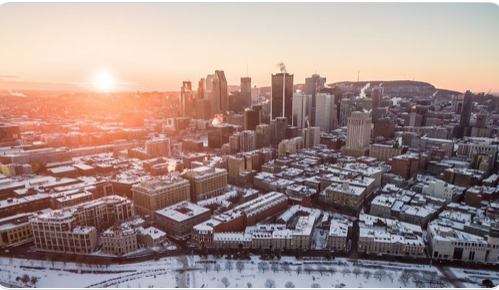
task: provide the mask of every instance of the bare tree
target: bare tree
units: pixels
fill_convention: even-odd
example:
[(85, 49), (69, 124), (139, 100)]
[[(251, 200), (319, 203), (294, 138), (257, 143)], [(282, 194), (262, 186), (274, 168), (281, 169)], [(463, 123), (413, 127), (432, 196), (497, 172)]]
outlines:
[(333, 274), (337, 272), (337, 269), (333, 266), (332, 265), (329, 269), (329, 273), (330, 271), (332, 275)]
[(22, 283), (27, 284), (29, 281), (30, 283), (30, 277), (26, 274), (24, 274), (21, 278), (21, 282), (24, 282)]
[(277, 263), (273, 263), (271, 266), (271, 270), (275, 273), (279, 271), (279, 264)]
[(265, 287), (268, 288), (275, 288), (276, 286), (276, 285), (275, 281), (271, 279), (267, 279), (265, 283)]
[(302, 271), (302, 267), (300, 266), (299, 265), (296, 269), (297, 277)]
[(214, 267), (216, 272), (218, 273), (221, 269), (221, 265), (217, 263), (216, 263)]
[(228, 287), (230, 284), (230, 282), (228, 278), (227, 277), (223, 277), (221, 280), (221, 281), (225, 288), (229, 288)]
[(384, 270), (380, 270), (381, 280), (380, 281), (387, 277), (387, 272)]
[(392, 273), (390, 272), (389, 271), (386, 275), (386, 276), (393, 284), (394, 278), (394, 277)]
[(363, 276), (366, 277), (364, 278), (368, 280), (371, 276), (371, 272), (367, 270), (363, 272)]
[(359, 267), (355, 267), (353, 270), (353, 274), (354, 274), (356, 278), (362, 273), (361, 269)]
[(290, 281), (285, 284), (285, 288), (295, 288), (295, 285)]
[(233, 265), (232, 261), (226, 261), (225, 266), (225, 270), (228, 270), (229, 272), (233, 269)]
[(239, 272), (243, 272), (241, 271), (244, 270), (245, 266), (245, 263), (242, 261), (238, 261), (236, 264), (236, 268)]
[(269, 266), (267, 262), (262, 262), (264, 261), (258, 263), (258, 269), (264, 273), (269, 269)]
[(432, 271), (429, 275), (429, 286), (434, 288), (443, 287), (443, 283), (440, 280), (437, 273), (433, 272)]
[(31, 279), (31, 283), (33, 286), (37, 286), (35, 285), (37, 284), (39, 279), (37, 278), (39, 277), (32, 276)]
[(424, 286), (423, 276), (422, 278), (422, 276), (416, 273), (415, 272), (412, 276), (413, 282), (415, 283), (416, 287), (421, 288), (425, 287)]
[(403, 286), (407, 286), (407, 284), (411, 276), (411, 273), (407, 270), (403, 270), (399, 278), (399, 281), (405, 285)]
[(341, 272), (343, 274), (343, 278), (345, 275), (352, 273), (351, 272), (348, 268), (344, 267)]
[(212, 265), (211, 263), (203, 263), (202, 266), (205, 271), (206, 272), (207, 272), (211, 269)]
[(311, 286), (311, 288), (320, 288), (320, 284), (316, 283), (313, 283)]
[(318, 268), (316, 270), (320, 273), (321, 277), (325, 271), (326, 273), (326, 268), (324, 266), (320, 265), (316, 267)]
[(290, 267), (288, 263), (284, 263), (281, 265), (281, 269), (282, 268), (284, 272), (288, 272), (290, 271)]

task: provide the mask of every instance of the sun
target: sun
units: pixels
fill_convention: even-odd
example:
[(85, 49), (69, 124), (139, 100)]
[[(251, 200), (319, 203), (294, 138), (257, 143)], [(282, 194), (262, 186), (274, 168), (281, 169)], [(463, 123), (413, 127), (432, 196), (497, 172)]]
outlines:
[(99, 72), (95, 77), (93, 84), (97, 89), (101, 91), (108, 92), (113, 89), (115, 84), (114, 80), (112, 76), (109, 72)]

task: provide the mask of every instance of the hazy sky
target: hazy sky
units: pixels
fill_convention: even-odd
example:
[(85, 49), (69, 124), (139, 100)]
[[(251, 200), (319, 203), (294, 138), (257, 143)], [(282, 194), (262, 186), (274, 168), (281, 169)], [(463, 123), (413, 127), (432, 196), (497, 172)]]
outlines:
[(437, 87), (462, 90), (499, 92), (499, 7), (494, 4), (406, 4), (282, 3), (155, 3), (143, 4), (121, 3), (110, 4), (38, 3), (13, 3), (0, 6), (0, 76), (16, 76), (12, 77), (0, 77), (0, 89), (10, 88), (19, 89), (20, 84), (33, 88), (91, 83), (98, 70), (108, 71), (116, 81), (133, 90), (179, 90), (182, 80), (196, 81), (217, 69), (224, 70), (230, 84), (239, 84), (239, 77), (246, 76), (247, 66), (254, 86), (270, 85), (270, 74), (278, 71), (277, 62), (284, 61), (290, 73), (295, 74), (295, 83), (304, 83), (304, 78), (316, 72), (326, 77), (328, 82), (357, 79), (358, 69), (362, 80), (414, 79), (431, 82)]

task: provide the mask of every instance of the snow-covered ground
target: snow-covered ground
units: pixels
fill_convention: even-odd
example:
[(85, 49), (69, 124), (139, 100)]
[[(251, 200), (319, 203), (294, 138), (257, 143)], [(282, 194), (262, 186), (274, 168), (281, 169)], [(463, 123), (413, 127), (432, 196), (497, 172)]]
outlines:
[(483, 270), (464, 269), (460, 268), (447, 268), (455, 277), (465, 279), (469, 282), (462, 283), (464, 287), (470, 287), (479, 288), (481, 285), (483, 280), (490, 279), (495, 285), (499, 285), (499, 272)]
[[(239, 262), (240, 270), (236, 260), (216, 259), (211, 256), (206, 259), (195, 256), (180, 256), (151, 261), (131, 264), (102, 266), (59, 262), (33, 261), (18, 259), (0, 258), (0, 281), (20, 285), (24, 283), (15, 279), (24, 275), (38, 278), (35, 287), (66, 288), (86, 287), (153, 288), (196, 287), (238, 287), (247, 288), (249, 283), (254, 287), (268, 287), (267, 282), (277, 287), (285, 287), (288, 282), (298, 288), (315, 286), (326, 287), (374, 287), (379, 288), (422, 287), (413, 280), (431, 277), (442, 287), (452, 287), (437, 268), (426, 265), (415, 265), (377, 261), (360, 260), (356, 263), (346, 259), (327, 260), (318, 258), (299, 260), (289, 257), (284, 257), (278, 261), (262, 261), (257, 257)], [(482, 271), (473, 274), (462, 269), (448, 269), (457, 277), (468, 277), (474, 275), (492, 277), (494, 282), (499, 282), (497, 273)], [(403, 272), (412, 273), (405, 283), (401, 277)], [(470, 283), (464, 286), (475, 287), (478, 285)], [(26, 284), (31, 287), (31, 281)]]

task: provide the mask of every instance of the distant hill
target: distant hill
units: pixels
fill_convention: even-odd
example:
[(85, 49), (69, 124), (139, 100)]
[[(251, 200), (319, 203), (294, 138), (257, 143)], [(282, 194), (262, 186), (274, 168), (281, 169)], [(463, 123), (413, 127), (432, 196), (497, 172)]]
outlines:
[[(384, 94), (394, 96), (411, 96), (417, 94), (424, 96), (431, 96), (437, 92), (437, 96), (442, 96), (444, 97), (454, 95), (463, 94), (457, 91), (437, 88), (433, 85), (427, 82), (408, 80), (393, 80), (389, 81), (377, 80), (373, 81), (341, 81), (328, 84), (331, 87), (338, 86), (349, 87), (350, 90), (359, 93), (362, 88), (369, 84), (369, 86), (366, 91), (368, 93), (375, 86), (382, 86), (384, 89)], [(294, 90), (303, 90), (304, 84), (294, 84)], [(271, 87), (260, 87), (262, 93), (270, 93)]]
[(376, 80), (374, 81), (361, 81), (357, 82), (347, 81), (337, 82), (329, 84), (329, 86), (348, 86), (352, 87), (354, 91), (360, 90), (368, 84), (369, 84), (369, 89), (375, 86), (383, 86), (385, 95), (399, 96), (419, 94), (422, 96), (430, 96), (437, 92), (437, 96), (448, 96), (452, 95), (463, 94), (461, 92), (450, 90), (437, 88), (433, 85), (427, 82), (420, 81), (406, 80), (396, 80), (386, 81)]

